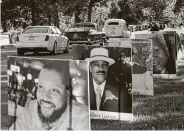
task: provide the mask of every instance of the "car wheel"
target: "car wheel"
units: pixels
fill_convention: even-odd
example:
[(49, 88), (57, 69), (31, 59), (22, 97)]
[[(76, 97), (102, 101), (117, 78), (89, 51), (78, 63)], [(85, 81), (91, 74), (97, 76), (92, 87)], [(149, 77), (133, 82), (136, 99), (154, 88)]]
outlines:
[(17, 49), (17, 54), (20, 56), (24, 55), (24, 53), (22, 49)]
[(51, 52), (52, 55), (56, 55), (57, 53), (57, 43), (55, 41), (53, 49)]
[(67, 43), (66, 49), (65, 47), (64, 53), (68, 53), (69, 51), (69, 40)]

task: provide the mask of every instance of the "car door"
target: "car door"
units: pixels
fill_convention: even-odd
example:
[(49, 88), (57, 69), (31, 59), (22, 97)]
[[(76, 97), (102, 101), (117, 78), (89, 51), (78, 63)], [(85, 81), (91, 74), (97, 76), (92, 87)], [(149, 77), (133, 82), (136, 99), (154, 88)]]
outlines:
[(53, 50), (54, 44), (56, 40), (56, 39), (53, 29), (52, 31), (52, 27), (49, 27), (48, 33), (48, 37), (49, 36), (47, 49), (51, 51)]
[(61, 42), (61, 47), (64, 48), (66, 47), (67, 43), (67, 41), (65, 37), (58, 28), (55, 28), (59, 35)]
[(52, 31), (55, 37), (55, 41), (57, 42), (57, 49), (60, 49), (61, 44), (60, 46), (61, 41), (58, 33), (54, 27), (53, 26)]

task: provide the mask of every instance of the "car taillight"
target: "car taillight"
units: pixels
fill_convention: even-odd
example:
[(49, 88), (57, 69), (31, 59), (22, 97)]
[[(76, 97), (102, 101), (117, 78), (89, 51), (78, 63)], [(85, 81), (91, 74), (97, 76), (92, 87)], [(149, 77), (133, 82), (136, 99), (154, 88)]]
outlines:
[(45, 39), (45, 41), (48, 41), (49, 40), (49, 36), (47, 35)]
[(19, 36), (18, 35), (16, 39), (17, 39), (18, 42), (19, 40)]

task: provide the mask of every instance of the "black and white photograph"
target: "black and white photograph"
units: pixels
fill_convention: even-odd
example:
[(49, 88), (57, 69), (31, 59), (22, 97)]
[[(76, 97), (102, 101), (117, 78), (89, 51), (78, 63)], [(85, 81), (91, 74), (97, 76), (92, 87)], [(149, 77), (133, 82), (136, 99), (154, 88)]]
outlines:
[[(2, 130), (15, 129), (22, 128), (26, 129), (40, 128), (34, 130), (80, 130), (84, 129), (89, 130), (184, 130), (184, 100), (183, 88), (184, 86), (183, 72), (184, 50), (184, 0), (0, 0), (1, 8), (0, 30), (1, 64), (1, 121), (0, 126)], [(39, 95), (40, 87), (44, 89), (48, 86), (54, 88), (50, 83), (56, 84), (58, 82), (62, 83), (62, 87), (66, 87), (61, 92), (68, 92), (61, 96), (53, 95), (54, 98), (49, 99), (49, 93), (44, 90), (44, 95)], [(50, 61), (53, 66), (54, 70), (59, 68), (59, 71), (52, 71), (54, 74), (45, 71), (44, 66), (49, 65)], [(36, 101), (40, 108), (38, 113), (38, 108), (28, 108)], [(57, 113), (61, 108), (69, 113), (62, 111)], [(81, 106), (86, 109), (77, 110)], [(68, 114), (66, 120), (64, 115), (60, 114)], [(31, 119), (35, 113), (35, 120)], [(48, 108), (52, 108), (52, 110), (47, 111)], [(41, 79), (46, 79), (43, 83)], [(59, 81), (54, 83), (54, 79)], [(49, 77), (43, 74), (47, 73)], [(63, 99), (67, 98), (67, 102)], [(64, 106), (60, 105), (64, 102)]]
[(136, 39), (132, 40), (132, 88), (133, 94), (144, 95), (149, 95), (153, 96), (154, 95), (153, 86), (153, 73), (152, 56), (152, 45), (150, 40), (143, 40)]
[(176, 44), (176, 34), (174, 33), (156, 32), (155, 31), (153, 35), (152, 33), (152, 39), (153, 63), (153, 74), (176, 74), (176, 68), (177, 52), (177, 48), (178, 46)]
[[(87, 46), (82, 50), (84, 51), (83, 55), (82, 55), (85, 60), (89, 61), (90, 64), (89, 69), (89, 80), (90, 100), (91, 118), (106, 119), (113, 119), (117, 120), (122, 119), (126, 120), (127, 119), (131, 120), (133, 118), (131, 114), (132, 112), (132, 95), (131, 91), (132, 89), (131, 85), (132, 81), (131, 70), (131, 48), (109, 47), (91, 46)], [(120, 113), (127, 113), (130, 115), (129, 116), (122, 118), (121, 117)], [(77, 48), (81, 49), (81, 46), (75, 46), (75, 48)], [(78, 59), (81, 55), (81, 52), (78, 52), (79, 56)], [(74, 53), (76, 59), (76, 53)]]
[(57, 60), (39, 59), (33, 59), (22, 57), (9, 57), (8, 62), (8, 76), (9, 80), (8, 83), (8, 114), (11, 121), (9, 127), (10, 130), (75, 130), (90, 130), (89, 120), (88, 87), (88, 62), (84, 61)]
[[(162, 31), (157, 30), (159, 31), (143, 32), (139, 32), (132, 34), (135, 36), (131, 38), (134, 40), (137, 39), (144, 39), (146, 40), (151, 39), (152, 43), (153, 61), (153, 74), (176, 74), (176, 63), (177, 59), (181, 59), (182, 55), (181, 51), (182, 49), (182, 45), (180, 41), (180, 39), (177, 32), (176, 31), (168, 30), (160, 30)], [(178, 54), (179, 53), (181, 54)]]

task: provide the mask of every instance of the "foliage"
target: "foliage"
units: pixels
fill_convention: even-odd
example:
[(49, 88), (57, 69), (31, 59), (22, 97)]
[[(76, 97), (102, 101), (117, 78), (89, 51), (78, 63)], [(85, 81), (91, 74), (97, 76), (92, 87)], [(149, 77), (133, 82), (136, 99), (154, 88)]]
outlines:
[[(117, 3), (119, 7), (116, 6), (116, 3), (112, 5), (111, 6), (111, 11), (109, 15), (110, 18), (114, 18), (124, 19), (126, 20), (128, 24), (139, 24), (145, 21), (153, 21), (151, 20), (159, 21), (159, 22), (163, 20), (163, 12), (165, 8), (166, 8), (168, 4), (167, 5), (167, 0), (119, 0)], [(117, 9), (120, 8), (120, 10)]]
[[(2, 0), (1, 9), (2, 9), (1, 20), (1, 24), (4, 30), (6, 30), (8, 25), (7, 24), (8, 22), (14, 26), (21, 26), (23, 22), (27, 25), (52, 25), (59, 26), (61, 22), (64, 23), (71, 23), (71, 19), (76, 22), (80, 22), (89, 21), (97, 22), (99, 29), (102, 29), (102, 26), (107, 18), (114, 18), (125, 19), (127, 22), (127, 24), (140, 24), (146, 21), (148, 22), (154, 20), (159, 22), (163, 21), (165, 16), (163, 12), (170, 3), (174, 3), (173, 0)], [(184, 4), (183, 0), (176, 0), (174, 8), (174, 12), (180, 12)], [(69, 16), (67, 18), (64, 16)]]
[(183, 66), (179, 66), (177, 72), (176, 71), (177, 75), (178, 76), (184, 76), (184, 67)]
[[(145, 42), (141, 43), (133, 43), (132, 46), (134, 48), (136, 48), (137, 52), (135, 53), (133, 58), (132, 61), (140, 64), (141, 65), (147, 67), (145, 66), (150, 66), (153, 64), (151, 63), (150, 62), (152, 58), (153, 57), (148, 57), (151, 56), (152, 49), (151, 48), (151, 43), (145, 43), (147, 42), (143, 43)], [(148, 63), (149, 65), (146, 64), (146, 61), (149, 59)]]
[(150, 0), (144, 1), (146, 0), (139, 0), (141, 1), (135, 0), (137, 1), (134, 1), (138, 3), (136, 5), (140, 7), (149, 9), (147, 18), (151, 20), (154, 19), (155, 21), (159, 21), (159, 23), (162, 19), (163, 15), (163, 11), (167, 6), (167, 0)]
[(183, 7), (184, 9), (184, 1), (182, 0), (176, 0), (176, 3), (174, 9), (174, 13), (180, 12)]

